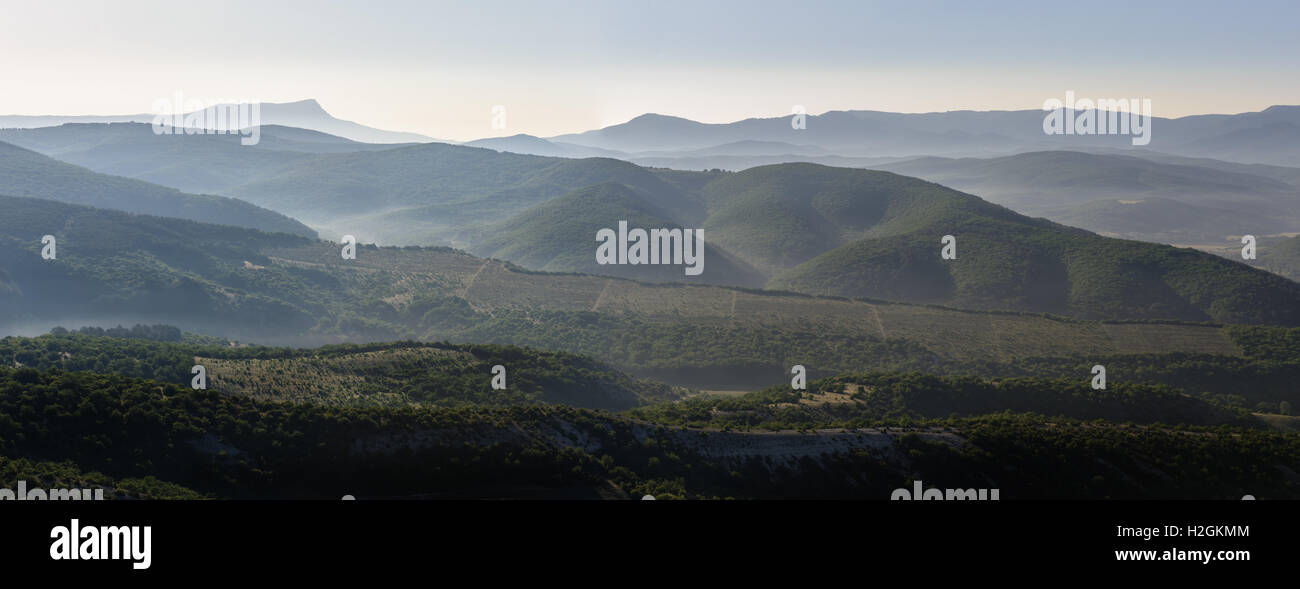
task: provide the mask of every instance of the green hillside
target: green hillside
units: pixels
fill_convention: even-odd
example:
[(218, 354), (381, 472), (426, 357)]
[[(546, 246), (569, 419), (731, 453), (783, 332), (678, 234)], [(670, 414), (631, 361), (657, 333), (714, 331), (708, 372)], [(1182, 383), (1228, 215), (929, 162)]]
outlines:
[(774, 279), (769, 286), (833, 295), (850, 295), (933, 302), (968, 308), (1036, 310), (1097, 319), (1167, 318), (1194, 321), (1296, 325), (1300, 317), (1300, 285), (1203, 252), (1133, 241), (1114, 240), (1089, 234), (1007, 227), (1008, 223), (973, 219), (947, 227), (958, 238), (958, 260), (938, 260), (938, 241), (921, 232), (902, 240), (866, 239), (829, 252)]
[(0, 143), (0, 194), (29, 197), (144, 214), (185, 219), (314, 237), (316, 233), (305, 225), (282, 214), (239, 200), (222, 196), (185, 194), (177, 190), (133, 179), (101, 174), (5, 143)]
[[(691, 191), (706, 211), (701, 224), (717, 258), (755, 269), (739, 279), (731, 267), (705, 269), (704, 282), (743, 286), (766, 283), (769, 288), (803, 293), (942, 304), (961, 308), (1048, 312), (1093, 319), (1166, 319), (1293, 325), (1300, 321), (1300, 292), (1294, 284), (1202, 252), (1107, 238), (1040, 219), (1034, 219), (943, 186), (891, 173), (800, 164), (783, 164), (718, 175), (694, 184), (680, 173), (674, 184)], [(593, 262), (595, 231), (632, 216), (648, 227), (673, 225), (646, 194), (605, 187), (597, 191), (583, 191), (539, 205), (490, 228), (471, 251), (545, 270), (571, 270), (663, 281), (662, 268), (596, 266)], [(940, 259), (941, 236), (957, 237), (958, 259)]]
[[(1112, 241), (1026, 216), (943, 186), (890, 173), (801, 164), (763, 166), (736, 173), (685, 172), (648, 169), (610, 158), (558, 159), (441, 144), (426, 144), (374, 151), (316, 154), (289, 162), (272, 174), (251, 173), (232, 193), (309, 220), (333, 237), (350, 234), (365, 242), (450, 244), (537, 270), (587, 272), (656, 282), (670, 280), (777, 289), (811, 294), (878, 298), (976, 309), (1048, 312), (1096, 319), (1164, 319), (1293, 325), (1300, 320), (1296, 286), (1202, 254)], [(1261, 176), (1123, 157), (1065, 152), (1044, 152), (991, 160), (951, 160), (945, 164), (963, 171), (1052, 186), (1165, 194), (1196, 183), (1220, 196), (1237, 189), (1263, 199), (1288, 198), (1285, 183)], [(704, 228), (706, 237), (705, 274), (688, 278), (680, 267), (595, 265), (595, 232), (625, 218), (648, 227)], [(1141, 227), (1147, 220), (1176, 219), (1180, 236), (1228, 227), (1208, 214), (1210, 205), (1178, 206), (1154, 199), (1134, 205), (1121, 204), (1074, 213), (1138, 236), (1151, 234)], [(939, 260), (939, 237), (958, 237), (958, 260)], [(1109, 180), (1087, 175), (1099, 166), (1110, 170)], [(1272, 216), (1263, 210), (1253, 213), (1261, 226)], [(629, 191), (590, 187), (618, 183)], [(1114, 208), (1134, 206), (1146, 215)]]
[[(790, 400), (765, 392), (735, 401), (688, 406), (729, 427), (685, 428), (669, 406), (628, 417), (562, 406), (516, 406), (500, 408), (340, 407), (265, 401), (120, 376), (0, 367), (0, 475), (40, 476), (34, 480), (68, 480), (112, 488), (132, 497), (335, 498), (347, 494), (362, 498), (517, 497), (586, 498), (748, 498), (799, 497), (880, 499), (917, 478), (939, 487), (983, 486), (1000, 489), (1002, 499), (1095, 498), (1233, 498), (1248, 493), (1264, 498), (1295, 498), (1300, 436), (1246, 427), (1171, 427), (1158, 424), (1099, 422), (1021, 414), (935, 420), (868, 417), (871, 405), (847, 404), (845, 411), (865, 411), (853, 420), (790, 406)], [(1181, 412), (1187, 409), (1166, 405), (1165, 392), (1134, 390), (1114, 406)], [(1053, 383), (1020, 382), (1005, 387), (1039, 388), (1042, 398), (1070, 398), (1071, 390), (1052, 391)], [(912, 400), (905, 387), (924, 382), (904, 376), (884, 394)], [(988, 385), (967, 382), (941, 386), (941, 393), (977, 392)], [(870, 423), (860, 427), (816, 428), (837, 421)], [(1081, 405), (1107, 410), (1115, 401), (1101, 399)], [(793, 419), (803, 431), (781, 427)], [(812, 383), (816, 392), (833, 383)], [(744, 425), (741, 412), (755, 418)]]
[[(1295, 497), (1299, 434), (1278, 431), (1300, 397), (1300, 328), (1179, 323), (1087, 321), (1043, 314), (998, 312), (699, 285), (651, 284), (604, 276), (543, 273), (445, 248), (359, 246), (356, 260), (343, 260), (336, 244), (289, 235), (130, 214), (26, 198), (0, 197), (0, 293), (0, 331), (12, 326), (161, 321), (233, 339), (308, 344), (420, 338), (421, 342), (334, 345), (307, 349), (237, 345), (159, 325), (0, 339), (0, 475), (104, 487), (115, 497), (315, 498), (360, 497), (740, 498), (805, 497), (881, 498), (919, 476), (932, 485), (999, 487), (1004, 498)], [(870, 230), (906, 239), (929, 232), (924, 219), (944, 219), (1000, 238), (1012, 228), (1035, 239), (1024, 246), (1068, 259), (1072, 252), (1048, 247), (1068, 237), (1099, 241), (1101, 253), (1118, 258), (1186, 251), (1107, 239), (1032, 220), (956, 192), (888, 203)], [(608, 183), (566, 196), (570, 213), (644, 211), (647, 222), (668, 222), (637, 190)], [(618, 371), (679, 383), (774, 387), (729, 398), (700, 395)], [(550, 235), (543, 224), (516, 228), (541, 244), (569, 232), (564, 214)], [(814, 379), (805, 394), (787, 387), (792, 364), (804, 364)], [(40, 259), (40, 238), (52, 226), (60, 242), (58, 260)], [(197, 362), (208, 370), (209, 390), (189, 390), (189, 367)], [(1106, 365), (1111, 386), (1099, 391), (1087, 386), (1093, 363)], [(507, 390), (492, 390), (490, 367), (507, 366)], [(1156, 256), (1148, 262), (1193, 267), (1205, 257), (1168, 261)], [(958, 261), (983, 246), (961, 238)], [(851, 227), (851, 207), (832, 209)]]
[[(871, 369), (936, 371), (976, 362), (1007, 363), (1042, 357), (1087, 359), (1148, 354), (1188, 353), (1230, 357), (1241, 355), (1240, 340), (1218, 325), (1092, 322), (1028, 313), (982, 313), (941, 307), (834, 298), (699, 285), (651, 284), (593, 275), (539, 273), (445, 248), (358, 248), (356, 261), (341, 259), (338, 245), (289, 236), (84, 208), (47, 201), (3, 197), (0, 204), (13, 214), (0, 218), (0, 239), (7, 254), (0, 258), (0, 328), (45, 331), (56, 325), (163, 323), (235, 340), (294, 345), (412, 339), (518, 345), (587, 355), (638, 375), (652, 375), (670, 382), (705, 385), (766, 384), (785, 378), (791, 364), (804, 364), (817, 375)], [(52, 227), (59, 240), (59, 258), (52, 261), (40, 259), (40, 237)]]
[(597, 264), (595, 256), (597, 231), (607, 228), (617, 231), (619, 221), (626, 221), (629, 229), (640, 228), (644, 230), (667, 228), (682, 229), (673, 214), (650, 196), (617, 183), (605, 183), (575, 191), (533, 207), (499, 225), (490, 227), (484, 234), (491, 236), (475, 244), (470, 250), (477, 255), (508, 260), (536, 270), (559, 272), (580, 272), (654, 281), (701, 282), (758, 287), (765, 282), (763, 276), (711, 241), (706, 233), (703, 273), (697, 276), (685, 275), (684, 265), (637, 265)]
[[(0, 323), (17, 322), (49, 316), (111, 318), (146, 313), (162, 322), (272, 331), (289, 327), (303, 330), (315, 323), (308, 311), (277, 299), (283, 288), (232, 290), (228, 287), (242, 284), (238, 273), (245, 266), (267, 261), (258, 251), (270, 245), (298, 245), (312, 242), (304, 237), (181, 220), (69, 205), (54, 201), (0, 196), (0, 245), (5, 251), (0, 260)], [(57, 259), (41, 259), (42, 237), (49, 234), (57, 239)]]
[[(1166, 319), (1295, 325), (1300, 319), (1300, 290), (1297, 285), (1200, 251), (1107, 238), (1020, 215), (961, 193), (911, 179), (886, 175), (890, 182), (911, 182), (929, 190), (925, 198), (910, 197), (896, 188), (883, 191), (874, 199), (879, 215), (858, 240), (830, 250), (771, 279), (768, 287), (819, 294), (940, 303), (964, 308), (1029, 310), (1104, 319)], [(957, 239), (957, 260), (940, 259), (941, 236), (952, 235)], [(828, 169), (827, 177), (859, 173), (865, 183), (879, 172)], [(814, 194), (823, 177), (814, 175), (818, 183), (799, 191), (785, 189), (781, 194)], [(761, 234), (760, 217), (744, 227), (749, 234)], [(768, 169), (760, 168), (734, 175), (736, 179)], [(771, 185), (765, 178), (754, 186)]]
[(1104, 420), (1121, 423), (1262, 426), (1246, 410), (1229, 408), (1166, 385), (1125, 383), (1103, 390), (1093, 390), (1085, 380), (1072, 379), (1010, 378), (991, 380), (962, 376), (936, 376), (917, 373), (874, 373), (842, 375), (810, 383), (807, 393), (776, 385), (753, 394), (728, 398), (695, 397), (681, 402), (660, 404), (633, 410), (628, 413), (654, 421), (699, 427), (772, 428), (807, 429), (833, 427), (863, 427), (880, 420), (928, 419), (976, 416), (1002, 412), (1029, 413), (1086, 420)]
[[(266, 400), (301, 402), (332, 406), (498, 406), (543, 403), (616, 410), (676, 399), (682, 392), (657, 383), (628, 377), (599, 362), (570, 354), (500, 346), (405, 342), (302, 349), (195, 344), (61, 333), (32, 338), (10, 337), (0, 339), (0, 366), (110, 373), (189, 386), (193, 364), (206, 367), (208, 390)], [(507, 367), (506, 390), (491, 388), (492, 366)]]
[(938, 185), (889, 173), (822, 166), (813, 164), (784, 164), (754, 168), (714, 180), (702, 190), (709, 205), (710, 215), (705, 225), (713, 240), (737, 252), (739, 256), (772, 273), (791, 268), (822, 253), (869, 235), (885, 237), (910, 233), (974, 214), (999, 218), (1014, 216), (1010, 211)]

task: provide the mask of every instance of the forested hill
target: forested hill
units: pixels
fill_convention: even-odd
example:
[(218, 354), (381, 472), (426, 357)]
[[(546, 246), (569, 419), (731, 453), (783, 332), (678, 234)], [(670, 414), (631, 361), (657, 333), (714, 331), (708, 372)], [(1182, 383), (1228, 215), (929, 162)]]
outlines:
[(97, 173), (0, 141), (0, 195), (30, 197), (135, 213), (177, 218), (313, 237), (317, 233), (296, 220), (282, 214), (238, 199), (208, 194), (189, 194), (170, 188), (134, 179)]
[[(519, 345), (584, 354), (640, 374), (652, 374), (673, 382), (770, 382), (799, 362), (813, 369), (841, 371), (866, 368), (925, 369), (955, 361), (1002, 361), (1034, 357), (1091, 357), (1146, 353), (1241, 354), (1238, 345), (1221, 325), (1090, 322), (1030, 313), (981, 313), (940, 307), (707, 286), (652, 284), (591, 275), (539, 273), (445, 248), (382, 248), (358, 244), (354, 261), (341, 258), (341, 246), (294, 236), (94, 209), (34, 199), (0, 197), (7, 214), (0, 218), (0, 320), (9, 330), (42, 333), (57, 325), (168, 323), (192, 331), (242, 341), (294, 345), (412, 339)], [(1241, 322), (1270, 322), (1275, 308), (1246, 309), (1219, 304), (1216, 313), (1247, 313)], [(43, 234), (57, 237), (57, 259), (41, 259)]]
[[(760, 284), (782, 291), (936, 304), (973, 309), (1047, 312), (1093, 319), (1168, 319), (1294, 325), (1300, 322), (1300, 284), (1197, 250), (1106, 237), (1023, 215), (943, 186), (886, 172), (827, 167), (811, 164), (783, 164), (712, 176), (693, 190), (706, 213), (693, 226), (704, 228), (711, 259), (719, 263), (689, 281), (746, 286)], [(510, 259), (535, 268), (573, 270), (664, 280), (662, 267), (597, 267), (592, 261), (595, 232), (626, 218), (653, 226), (668, 225), (651, 194), (629, 189), (615, 191), (605, 186), (573, 192), (535, 207), (494, 227), (473, 252)], [(942, 258), (946, 236), (952, 237), (955, 259)]]
[[(1019, 414), (937, 420), (871, 419), (873, 426), (816, 431), (769, 430), (739, 431), (737, 426), (689, 430), (652, 411), (632, 418), (563, 406), (535, 405), (494, 408), (340, 407), (266, 401), (115, 375), (0, 367), (0, 475), (10, 479), (108, 487), (110, 496), (147, 497), (359, 498), (540, 497), (565, 498), (628, 498), (651, 494), (659, 498), (817, 498), (887, 499), (892, 491), (918, 479), (941, 488), (989, 487), (1000, 489), (1001, 499), (1234, 498), (1249, 492), (1262, 498), (1294, 497), (1298, 435), (1227, 426), (1174, 428), (1155, 424), (1120, 424)], [(725, 421), (768, 404), (769, 399), (753, 398), (730, 403), (712, 418)], [(1140, 404), (1161, 392), (1135, 397)]]
[[(679, 398), (681, 390), (645, 380), (632, 378), (597, 361), (567, 353), (539, 351), (509, 346), (406, 342), (360, 345), (350, 344), (308, 349), (203, 344), (147, 339), (147, 334), (165, 333), (176, 328), (139, 326), (132, 330), (117, 330), (117, 336), (94, 336), (63, 332), (34, 338), (10, 337), (0, 339), (0, 366), (118, 374), (190, 387), (195, 365), (204, 366), (207, 389), (226, 394), (268, 400), (302, 402), (332, 406), (499, 406), (543, 403), (616, 410)], [(506, 367), (500, 388), (492, 386), (495, 366)]]
[[(934, 183), (886, 172), (796, 163), (762, 166), (735, 173), (674, 171), (648, 168), (610, 158), (563, 159), (436, 143), (325, 154), (269, 150), (265, 161), (281, 163), (247, 172), (230, 163), (249, 154), (230, 150), (231, 159), (199, 157), (187, 150), (177, 161), (178, 170), (199, 167), (238, 184), (222, 184), (225, 193), (308, 220), (330, 238), (353, 234), (363, 242), (454, 245), (485, 257), (499, 257), (534, 270), (581, 271), (649, 281), (671, 281), (765, 288), (809, 294), (872, 298), (973, 309), (1043, 312), (1093, 319), (1164, 319), (1293, 325), (1300, 323), (1300, 284), (1190, 249), (1112, 239), (1023, 215)], [(594, 264), (597, 230), (616, 227), (621, 220), (656, 228), (704, 229), (706, 253), (703, 275), (684, 275), (682, 266)], [(943, 237), (955, 238), (956, 258), (941, 258)], [(151, 141), (112, 134), (124, 150), (135, 141)], [(206, 141), (204, 147), (236, 150), (238, 144)], [(1046, 174), (1064, 163), (1038, 158)], [(221, 223), (220, 215), (188, 215)], [(1269, 187), (1281, 181), (1262, 178)]]

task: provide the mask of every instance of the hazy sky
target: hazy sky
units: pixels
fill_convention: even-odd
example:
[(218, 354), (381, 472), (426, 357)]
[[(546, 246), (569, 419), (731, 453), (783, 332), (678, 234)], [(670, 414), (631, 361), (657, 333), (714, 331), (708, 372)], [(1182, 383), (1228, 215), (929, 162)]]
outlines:
[[(1257, 110), (1273, 104), (1300, 104), (1300, 2), (937, 2), (807, 1), (567, 1), (481, 0), (475, 2), (271, 0), (124, 2), (7, 2), (0, 14), (0, 114), (119, 114), (149, 112), (154, 101), (180, 91), (190, 98), (281, 102), (315, 97), (335, 116), (373, 126), (459, 140), (524, 132), (546, 136), (618, 123), (648, 111), (713, 122), (789, 114), (795, 104), (814, 114), (843, 108), (909, 112), (1035, 108), (1069, 90), (1090, 98), (1150, 98), (1157, 116)], [(491, 108), (506, 106), (508, 129), (492, 130)]]

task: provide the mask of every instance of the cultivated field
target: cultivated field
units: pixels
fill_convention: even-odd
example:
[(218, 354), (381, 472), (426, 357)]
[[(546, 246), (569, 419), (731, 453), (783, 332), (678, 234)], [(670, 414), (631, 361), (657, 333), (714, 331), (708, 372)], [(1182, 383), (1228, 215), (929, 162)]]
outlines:
[(267, 252), (275, 263), (320, 268), (338, 274), (383, 272), (396, 275), (382, 298), (396, 305), (424, 291), (462, 298), (477, 312), (490, 314), (505, 310), (591, 312), (655, 324), (771, 328), (789, 332), (906, 339), (921, 344), (940, 358), (952, 360), (1006, 360), (1046, 356), (1069, 357), (1102, 355), (1184, 352), (1237, 355), (1241, 353), (1221, 327), (1210, 325), (1154, 323), (1108, 323), (1065, 319), (1034, 314), (974, 312), (940, 307), (768, 293), (712, 286), (657, 285), (597, 276), (524, 272), (499, 261), (487, 261), (450, 250), (359, 248), (357, 260), (345, 261), (328, 245)]

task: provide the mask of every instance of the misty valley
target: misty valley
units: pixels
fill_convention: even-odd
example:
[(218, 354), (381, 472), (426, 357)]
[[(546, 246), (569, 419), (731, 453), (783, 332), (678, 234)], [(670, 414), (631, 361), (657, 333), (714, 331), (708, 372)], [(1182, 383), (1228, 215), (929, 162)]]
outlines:
[[(1169, 154), (1207, 128), (1175, 133), (1179, 121), (1149, 120), (1152, 152), (1093, 142), (1075, 152), (1044, 144), (1042, 113), (1023, 120), (1040, 135), (1009, 136), (955, 157), (886, 158), (842, 147), (866, 113), (808, 115), (803, 129), (784, 118), (700, 127), (648, 116), (586, 135), (525, 141), (367, 143), (323, 132), (340, 124), (314, 102), (266, 106), (255, 146), (247, 134), (157, 133), (145, 122), (79, 121), (0, 132), (0, 452), (0, 469), (33, 488), (98, 488), (115, 498), (829, 498), (890, 500), (897, 492), (1024, 499), (1296, 497), (1300, 457), (1300, 285), (1296, 281), (1300, 167)], [(934, 131), (931, 115), (898, 115), (900, 134)], [(779, 158), (794, 134), (822, 156)], [(698, 130), (694, 144), (650, 145), (656, 137), (685, 137)], [(1206, 222), (1235, 199), (1239, 215)], [(970, 113), (948, 121), (953, 132), (974, 124)], [(1231, 116), (1249, 126), (1260, 112)]]
[(53, 0), (6, 4), (0, 47), (0, 559), (9, 577), (128, 584), (322, 577), (336, 586), (345, 573), (436, 580), (447, 565), (581, 588), (601, 581), (556, 563), (648, 570), (668, 577), (749, 574), (770, 585), (800, 566), (752, 566), (755, 545), (806, 546), (819, 562), (886, 562), (913, 584), (977, 570), (1035, 582), (1065, 569), (1082, 583), (1152, 576), (1157, 586), (1221, 572), (1235, 579), (1294, 574), (1293, 534), (1300, 497), (1300, 17), (1300, 4), (1275, 0), (1126, 2), (1122, 19), (1079, 19), (1077, 6), (1049, 3), (810, 0), (799, 8), (731, 0), (269, 1), (177, 2)]

